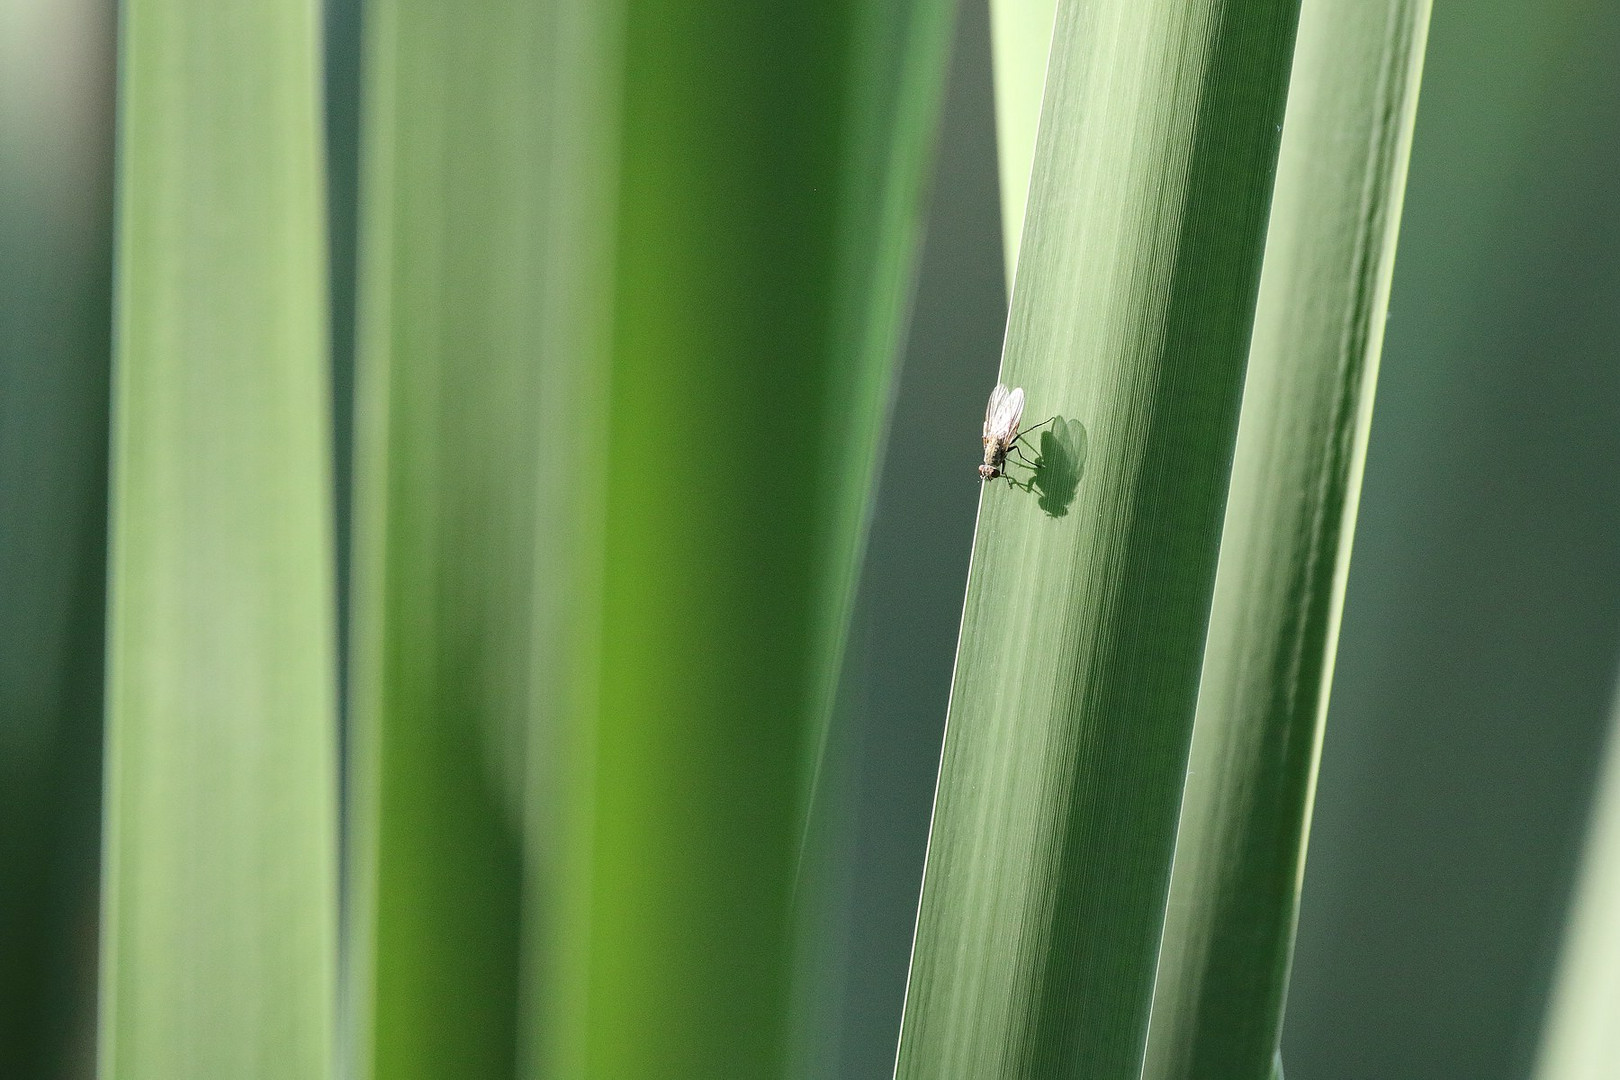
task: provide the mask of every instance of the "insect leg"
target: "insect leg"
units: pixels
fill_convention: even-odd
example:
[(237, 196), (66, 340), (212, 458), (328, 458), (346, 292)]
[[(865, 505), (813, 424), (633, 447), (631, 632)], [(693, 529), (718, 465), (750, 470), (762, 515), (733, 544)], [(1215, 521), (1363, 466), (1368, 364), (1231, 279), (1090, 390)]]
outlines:
[(1053, 416), (1047, 420), (1022, 431), (1009, 443), (1009, 448), (1013, 447), (1026, 435), (1032, 434), (1033, 432), (1046, 425), (1051, 423), (1059, 417)]

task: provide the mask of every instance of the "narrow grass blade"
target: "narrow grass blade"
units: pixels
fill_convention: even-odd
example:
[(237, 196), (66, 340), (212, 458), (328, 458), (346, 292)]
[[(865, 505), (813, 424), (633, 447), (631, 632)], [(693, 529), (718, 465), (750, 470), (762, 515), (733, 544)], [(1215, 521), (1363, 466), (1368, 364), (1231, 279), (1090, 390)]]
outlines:
[(1620, 1029), (1614, 1021), (1620, 1013), (1620, 887), (1620, 710), (1617, 706), (1604, 763), (1599, 776), (1588, 836), (1550, 998), (1533, 1076), (1537, 1080), (1601, 1080), (1620, 1074)]
[(600, 633), (605, 484), (612, 461), (607, 400), (612, 361), (612, 317), (623, 59), (623, 4), (594, 0), (558, 0), (550, 4), (546, 30), (535, 42), (548, 77), (532, 108), (544, 127), (545, 161), (537, 207), (544, 241), (539, 287), (540, 445), (543, 458), (553, 446), (566, 445), (567, 468), (541, 468), (538, 504), (546, 509), (536, 527), (530, 736), (526, 785), (526, 881), (523, 916), (525, 966), (520, 975), (519, 1077), (585, 1077), (591, 1004), (596, 710), (600, 692)]
[(801, 797), (808, 800), (794, 882), (799, 924), (795, 970), (792, 1075), (826, 1076), (846, 1021), (841, 1005), (843, 895), (840, 884), (849, 872), (849, 788), (842, 782), (833, 728), (849, 719), (834, 694), (843, 672), (861, 557), (865, 550), (890, 399), (909, 319), (954, 21), (951, 0), (870, 0), (856, 6), (842, 140), (832, 336), (828, 354), (830, 396), (824, 411), (823, 455), (830, 464), (818, 524), (821, 540), (818, 624), (812, 634), (819, 698), (809, 706), (813, 733)]
[(1010, 290), (1014, 279), (1028, 196), (1057, 0), (990, 0), (997, 145), (1005, 259), (1005, 277)]
[(1302, 9), (1185, 791), (1144, 1073), (1151, 1080), (1259, 1076), (1276, 1057), (1297, 913), (1306, 839), (1372, 407), (1430, 9), (1429, 0), (1388, 0), (1359, 4), (1305, 0)]
[(949, 19), (939, 0), (766, 9), (728, 3), (650, 0), (626, 7), (606, 509), (602, 566), (600, 690), (592, 717), (596, 768), (591, 805), (591, 887), (583, 1039), (584, 1074), (613, 1079), (780, 1075), (788, 1054), (795, 872), (804, 834), (805, 798), (822, 742), (892, 363), (906, 306)]
[(900, 1047), (898, 1075), (907, 1080), (961, 1076), (1133, 1078), (1139, 1074), (1251, 325), (1298, 4), (1061, 0), (1058, 9), (1002, 371), (1005, 382), (1026, 388), (1030, 423), (1058, 416), (1032, 449), (1041, 463), (1012, 471), (1024, 486), (986, 485), (981, 505)]
[(541, 358), (546, 349), (549, 210), (546, 34), (560, 5), (514, 2), (385, 3), (366, 8), (364, 81), (351, 660), (351, 780), (348, 1011), (356, 1076), (509, 1078), (518, 1056), (527, 739), (533, 716), (537, 515), (542, 471), (570, 478), (599, 423), (583, 398), (570, 425), (545, 423), (566, 415), (543, 392)]
[(113, 458), (100, 1075), (113, 1079), (321, 1078), (331, 1074), (335, 955), (336, 792), (325, 288), (319, 113), (318, 11), (308, 0), (223, 5), (187, 0), (130, 0), (123, 8)]
[(826, 348), (828, 399), (824, 404), (821, 456), (830, 466), (818, 512), (823, 580), (818, 587), (820, 615), (814, 634), (821, 699), (812, 705), (812, 722), (818, 726), (809, 763), (812, 773), (805, 795), (812, 795), (813, 772), (820, 766), (853, 598), (855, 577), (866, 535), (888, 403), (911, 304), (918, 251), (953, 22), (951, 0), (866, 0), (853, 6), (841, 106), (842, 122), (836, 165), (839, 175), (832, 290), (831, 339)]

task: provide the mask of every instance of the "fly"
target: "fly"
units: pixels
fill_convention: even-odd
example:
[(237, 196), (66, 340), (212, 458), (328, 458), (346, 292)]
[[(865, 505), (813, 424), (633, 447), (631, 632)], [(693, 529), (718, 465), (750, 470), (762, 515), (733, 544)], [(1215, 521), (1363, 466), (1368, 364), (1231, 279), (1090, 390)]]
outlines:
[(983, 428), (984, 462), (979, 468), (981, 479), (987, 481), (1003, 475), (1008, 454), (1016, 450), (1023, 459), (1022, 451), (1015, 447), (1020, 437), (1019, 426), (1024, 408), (1025, 396), (1022, 387), (1010, 389), (999, 383), (990, 394)]

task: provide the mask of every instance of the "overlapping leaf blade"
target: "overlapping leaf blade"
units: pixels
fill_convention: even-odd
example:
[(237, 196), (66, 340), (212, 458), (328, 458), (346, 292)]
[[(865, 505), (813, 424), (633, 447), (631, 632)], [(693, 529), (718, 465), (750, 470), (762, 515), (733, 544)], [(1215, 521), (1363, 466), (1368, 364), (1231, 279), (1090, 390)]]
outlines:
[(1305, 0), (1301, 16), (1211, 615), (1143, 1078), (1260, 1076), (1277, 1054), (1310, 814), (1389, 294), (1430, 6), (1427, 0), (1404, 0), (1352, 5)]

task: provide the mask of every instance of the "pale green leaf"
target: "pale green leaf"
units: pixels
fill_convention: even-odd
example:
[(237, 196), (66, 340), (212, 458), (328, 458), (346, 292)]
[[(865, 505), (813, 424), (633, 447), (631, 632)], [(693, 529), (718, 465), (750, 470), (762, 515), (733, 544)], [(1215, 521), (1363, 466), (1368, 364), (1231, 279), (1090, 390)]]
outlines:
[(123, 9), (109, 634), (108, 719), (100, 1067), (106, 1080), (314, 1079), (331, 1074), (336, 942), (336, 748), (326, 346), (326, 285), (320, 150), (318, 12), (308, 0), (222, 5), (185, 0), (130, 0)]
[(1028, 195), (1057, 0), (990, 0), (992, 53), (995, 88), (995, 112), (1006, 281), (1010, 290), (1014, 279)]

